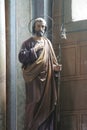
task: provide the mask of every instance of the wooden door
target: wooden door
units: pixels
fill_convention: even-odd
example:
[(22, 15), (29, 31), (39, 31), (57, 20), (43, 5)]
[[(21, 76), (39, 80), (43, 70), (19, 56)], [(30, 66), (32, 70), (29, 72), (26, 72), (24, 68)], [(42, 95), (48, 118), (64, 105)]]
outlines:
[[(54, 26), (53, 27), (53, 43), (56, 54), (57, 56), (58, 52), (58, 46), (59, 42), (61, 44), (62, 60), (63, 69), (61, 75), (60, 95), (60, 130), (87, 130), (87, 25), (87, 20), (83, 21), (74, 22), (72, 21), (70, 12), (71, 8), (72, 1), (70, 0), (54, 0), (53, 13)], [(60, 29), (62, 25), (66, 29), (66, 33), (67, 39), (61, 39), (59, 35), (60, 35)]]

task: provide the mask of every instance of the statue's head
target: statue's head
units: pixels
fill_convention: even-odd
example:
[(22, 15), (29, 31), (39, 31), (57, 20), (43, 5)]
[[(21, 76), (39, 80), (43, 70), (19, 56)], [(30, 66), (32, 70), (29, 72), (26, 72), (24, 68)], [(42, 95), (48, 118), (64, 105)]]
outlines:
[(34, 34), (41, 37), (42, 36), (44, 35), (47, 29), (47, 25), (46, 21), (42, 18), (36, 18), (34, 21), (34, 23), (32, 29), (33, 34)]

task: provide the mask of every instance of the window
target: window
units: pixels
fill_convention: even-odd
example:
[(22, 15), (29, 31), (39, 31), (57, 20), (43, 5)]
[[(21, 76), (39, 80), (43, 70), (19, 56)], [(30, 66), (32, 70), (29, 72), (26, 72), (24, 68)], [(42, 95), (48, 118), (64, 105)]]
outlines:
[(66, 30), (67, 33), (71, 32), (82, 31), (87, 31), (87, 10), (86, 12), (87, 8), (87, 0), (63, 0), (62, 11), (62, 24)]
[(76, 21), (85, 20), (87, 19), (87, 0), (72, 0), (72, 12), (71, 10), (72, 14), (72, 21)]

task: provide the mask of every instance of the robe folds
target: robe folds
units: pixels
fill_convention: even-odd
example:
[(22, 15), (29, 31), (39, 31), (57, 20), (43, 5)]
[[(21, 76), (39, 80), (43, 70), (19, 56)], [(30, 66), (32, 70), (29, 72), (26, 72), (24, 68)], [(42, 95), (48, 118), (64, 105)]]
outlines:
[(54, 130), (53, 122), (54, 118), (54, 114), (53, 114), (55, 110), (55, 106), (57, 102), (57, 94), (55, 80), (54, 72), (53, 67), (54, 64), (58, 64), (57, 61), (51, 42), (46, 38), (44, 38), (44, 47), (39, 56), (32, 64), (28, 64), (27, 67), (23, 67), (22, 69), (23, 73), (23, 77), (25, 81), (26, 93), (26, 100), (25, 117), (25, 130)]

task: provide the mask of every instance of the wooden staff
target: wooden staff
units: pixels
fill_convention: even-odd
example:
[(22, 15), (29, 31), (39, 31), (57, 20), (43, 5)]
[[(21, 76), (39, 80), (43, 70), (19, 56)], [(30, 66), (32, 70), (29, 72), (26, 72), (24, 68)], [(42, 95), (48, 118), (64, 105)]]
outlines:
[[(56, 83), (57, 95), (57, 103), (55, 109), (56, 109), (55, 114), (55, 130), (59, 130), (60, 128), (60, 91), (61, 77), (61, 71), (57, 72), (55, 75), (56, 79)], [(64, 27), (62, 26), (61, 25), (60, 37), (60, 41), (58, 45), (58, 54), (57, 59), (59, 64), (61, 64), (61, 41), (62, 39), (66, 39), (66, 31)]]
[[(56, 72), (55, 75), (56, 83), (57, 97), (57, 104), (55, 106), (55, 110), (56, 108), (55, 113), (55, 130), (58, 130), (60, 125), (59, 126), (60, 122), (60, 86), (61, 78), (61, 74), (60, 73), (62, 72), (58, 71), (60, 72)], [(58, 50), (58, 54), (57, 59), (59, 64), (61, 64), (61, 45), (59, 44)]]

